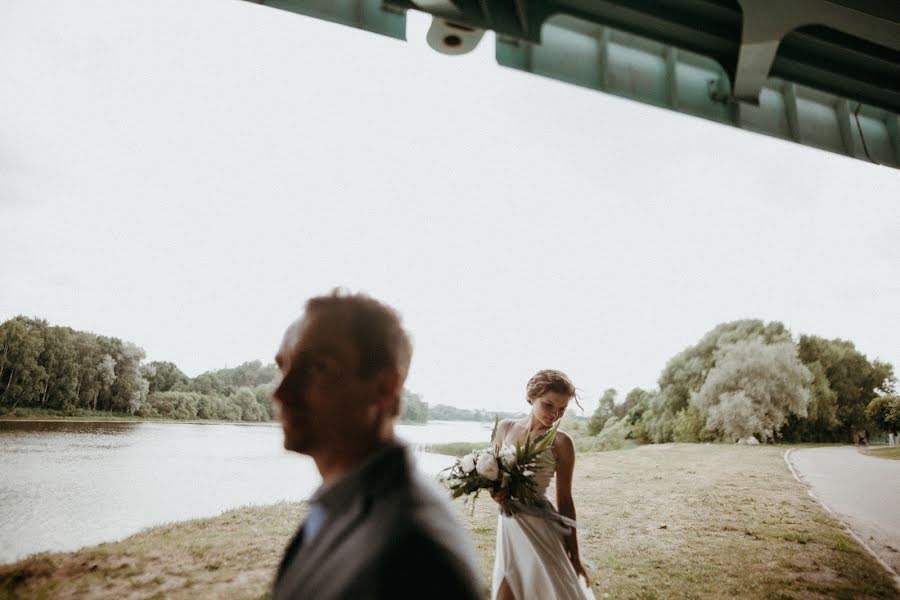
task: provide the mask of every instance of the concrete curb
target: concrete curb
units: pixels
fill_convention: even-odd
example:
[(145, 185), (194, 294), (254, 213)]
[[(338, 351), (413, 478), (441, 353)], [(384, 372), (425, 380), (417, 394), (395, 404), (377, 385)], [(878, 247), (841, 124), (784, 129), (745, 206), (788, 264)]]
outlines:
[(794, 478), (802, 485), (806, 488), (807, 494), (822, 507), (836, 520), (844, 527), (845, 531), (853, 537), (887, 572), (891, 577), (897, 590), (900, 591), (900, 575), (879, 555), (875, 552), (867, 542), (858, 535), (829, 507), (818, 497), (814, 493), (809, 485), (798, 472), (790, 459), (790, 455), (797, 449), (791, 448), (784, 452), (783, 457), (785, 462)]

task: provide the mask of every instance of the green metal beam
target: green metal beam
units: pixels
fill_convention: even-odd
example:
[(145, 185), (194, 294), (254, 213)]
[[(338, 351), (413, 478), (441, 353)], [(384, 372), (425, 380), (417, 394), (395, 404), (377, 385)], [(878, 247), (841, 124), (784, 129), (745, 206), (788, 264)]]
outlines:
[(247, 0), (253, 3), (287, 11), (344, 25), (406, 41), (406, 19), (405, 10), (399, 10), (386, 5), (380, 0)]
[(900, 138), (898, 134), (898, 114), (777, 78), (768, 78), (755, 104), (736, 102), (731, 92), (730, 79), (721, 64), (710, 58), (610, 28), (558, 15), (544, 23), (541, 45), (499, 39), (496, 50), (498, 62), (502, 65), (741, 128), (891, 167), (900, 168)]

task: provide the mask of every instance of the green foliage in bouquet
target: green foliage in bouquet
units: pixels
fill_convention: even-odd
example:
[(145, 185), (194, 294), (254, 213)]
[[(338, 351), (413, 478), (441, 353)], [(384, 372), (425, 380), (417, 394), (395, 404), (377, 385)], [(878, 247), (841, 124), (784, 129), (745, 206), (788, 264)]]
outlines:
[[(486, 449), (474, 451), (456, 461), (444, 478), (454, 499), (465, 495), (467, 501), (473, 501), (478, 498), (481, 491), (487, 489), (493, 494), (504, 492), (507, 499), (513, 501), (502, 503), (506, 512), (517, 502), (530, 507), (538, 504), (541, 499), (538, 495), (534, 475), (551, 461), (545, 455), (553, 443), (559, 424), (558, 422), (552, 429), (532, 439), (529, 434), (524, 442), (517, 442), (514, 448), (510, 446), (492, 446)], [(499, 421), (497, 417), (490, 439), (495, 440)]]

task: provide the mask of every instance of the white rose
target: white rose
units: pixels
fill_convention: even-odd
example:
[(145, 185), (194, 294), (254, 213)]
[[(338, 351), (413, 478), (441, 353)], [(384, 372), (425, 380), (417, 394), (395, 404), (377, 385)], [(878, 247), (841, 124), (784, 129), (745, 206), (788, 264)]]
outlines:
[(495, 457), (489, 452), (483, 452), (478, 458), (476, 466), (477, 473), (491, 481), (494, 481), (498, 479), (500, 473), (499, 466)]
[(522, 475), (526, 477), (530, 477), (534, 476), (535, 473), (533, 471), (529, 470), (524, 470), (522, 473)]
[(509, 470), (513, 469), (516, 465), (516, 453), (514, 448), (510, 446), (506, 445), (502, 449), (500, 453), (500, 460), (502, 464), (505, 468)]
[(461, 458), (459, 463), (463, 471), (467, 473), (470, 473), (475, 470), (476, 466), (475, 458), (474, 453), (470, 453)]

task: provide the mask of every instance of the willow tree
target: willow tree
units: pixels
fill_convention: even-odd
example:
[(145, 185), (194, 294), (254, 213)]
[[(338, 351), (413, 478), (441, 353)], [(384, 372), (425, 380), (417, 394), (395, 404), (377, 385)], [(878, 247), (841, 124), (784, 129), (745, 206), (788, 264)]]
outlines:
[(639, 428), (649, 440), (657, 443), (673, 441), (677, 416), (681, 415), (681, 420), (693, 413), (689, 409), (691, 396), (699, 391), (711, 369), (715, 367), (723, 349), (744, 341), (758, 338), (769, 344), (791, 341), (791, 334), (780, 321), (768, 322), (757, 319), (745, 319), (719, 324), (708, 332), (695, 344), (685, 349), (670, 359), (659, 376), (659, 394), (653, 398), (648, 410), (643, 413)]
[(706, 416), (707, 427), (737, 438), (759, 435), (773, 440), (790, 415), (806, 417), (809, 400), (808, 388), (813, 376), (799, 359), (796, 345), (788, 341), (770, 344), (760, 337), (726, 346), (718, 353), (715, 365), (709, 372), (699, 391), (692, 395), (690, 403)]

